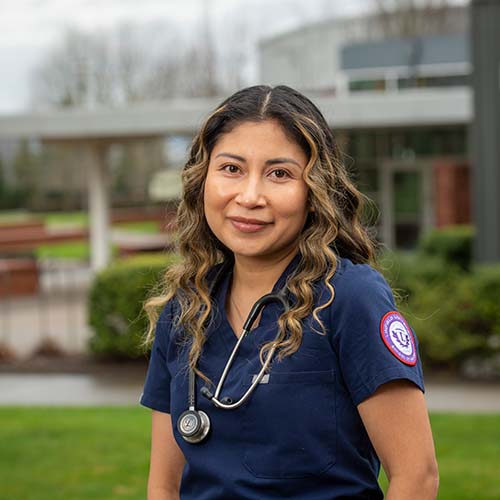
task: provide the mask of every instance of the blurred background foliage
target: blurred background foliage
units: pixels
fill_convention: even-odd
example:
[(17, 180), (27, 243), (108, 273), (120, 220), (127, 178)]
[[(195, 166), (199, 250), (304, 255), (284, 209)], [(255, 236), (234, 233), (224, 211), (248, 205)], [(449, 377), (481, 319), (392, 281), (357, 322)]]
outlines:
[[(386, 252), (380, 256), (379, 267), (393, 289), (398, 306), (405, 315), (418, 337), (422, 360), (428, 368), (449, 370), (475, 376), (487, 376), (500, 370), (500, 310), (497, 305), (500, 294), (500, 266), (473, 266), (471, 262), (473, 231), (468, 225), (434, 230), (423, 239), (417, 251), (410, 253)], [(161, 281), (164, 269), (177, 260), (174, 254), (167, 256), (145, 256), (116, 263), (98, 275), (90, 292), (90, 321), (95, 333), (90, 343), (92, 351), (100, 355), (135, 358), (144, 353), (139, 344), (147, 325), (147, 318), (141, 309), (144, 299)]]
[(89, 323), (93, 329), (94, 334), (90, 339), (89, 345), (91, 352), (101, 357), (128, 359), (135, 359), (144, 356), (144, 349), (141, 344), (148, 326), (148, 319), (143, 307), (144, 301), (162, 286), (163, 272), (168, 266), (179, 260), (175, 254), (168, 255), (158, 254), (150, 256), (145, 255), (133, 257), (115, 263), (97, 275), (89, 292)]

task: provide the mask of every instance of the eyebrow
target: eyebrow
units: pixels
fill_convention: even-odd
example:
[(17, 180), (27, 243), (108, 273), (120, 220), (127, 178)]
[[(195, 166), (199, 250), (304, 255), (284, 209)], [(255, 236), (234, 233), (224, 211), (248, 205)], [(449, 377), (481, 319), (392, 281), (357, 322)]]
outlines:
[[(285, 163), (289, 163), (294, 164), (301, 168), (303, 167), (296, 160), (286, 157), (279, 157), (271, 159), (265, 161), (266, 166)], [(222, 156), (231, 158), (237, 160), (241, 162), (246, 162), (245, 158), (241, 156), (225, 152), (221, 152), (215, 157), (217, 158)]]

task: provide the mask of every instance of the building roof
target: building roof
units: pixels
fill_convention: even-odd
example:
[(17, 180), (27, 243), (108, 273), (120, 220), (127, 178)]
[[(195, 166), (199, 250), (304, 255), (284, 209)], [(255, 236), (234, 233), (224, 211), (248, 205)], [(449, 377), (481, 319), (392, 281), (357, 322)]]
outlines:
[[(29, 113), (11, 116), (0, 116), (0, 137), (19, 137), (37, 138), (44, 140), (67, 140), (118, 139), (158, 135), (195, 134), (203, 120), (218, 103), (220, 99), (193, 99), (191, 100), (151, 103), (147, 105), (110, 109), (59, 111), (40, 113)], [(466, 124), (472, 120), (472, 93), (469, 88), (458, 87), (442, 89), (415, 89), (398, 92), (364, 92), (338, 97), (311, 97), (322, 111), (332, 128), (350, 128)]]
[(176, 99), (159, 102), (149, 102), (116, 107), (98, 107), (91, 109), (73, 108), (24, 113), (7, 116), (0, 115), (0, 137), (30, 137), (48, 140), (67, 140), (129, 138), (173, 134), (190, 134), (201, 125), (204, 116), (220, 103), (220, 99), (195, 98), (191, 99)]

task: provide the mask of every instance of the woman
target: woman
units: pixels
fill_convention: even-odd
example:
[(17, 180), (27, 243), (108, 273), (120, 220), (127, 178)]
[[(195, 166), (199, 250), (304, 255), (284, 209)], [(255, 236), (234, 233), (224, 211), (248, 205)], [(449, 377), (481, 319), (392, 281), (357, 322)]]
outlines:
[[(387, 500), (434, 499), (437, 493), (437, 470), (434, 449), (423, 393), (422, 373), (413, 332), (395, 306), (390, 288), (374, 267), (374, 246), (360, 220), (362, 197), (349, 179), (326, 120), (312, 102), (289, 87), (254, 86), (228, 97), (208, 118), (195, 139), (183, 175), (184, 189), (177, 220), (182, 263), (166, 272), (167, 290), (145, 305), (151, 320), (148, 341), (156, 324), (151, 359), (141, 403), (152, 409), (152, 441), (148, 500), (187, 499), (383, 499), (377, 480), (381, 461), (389, 479)], [(262, 309), (256, 311), (220, 388), (216, 389), (254, 303), (269, 291), (279, 295)]]

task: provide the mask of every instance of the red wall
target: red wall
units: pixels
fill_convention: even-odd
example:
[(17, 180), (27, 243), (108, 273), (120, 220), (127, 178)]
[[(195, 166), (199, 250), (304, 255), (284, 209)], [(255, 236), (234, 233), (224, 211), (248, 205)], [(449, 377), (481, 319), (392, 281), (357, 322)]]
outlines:
[(464, 224), (471, 223), (471, 178), (470, 167), (468, 163), (454, 161), (452, 160), (440, 160), (434, 164), (435, 213), (436, 226), (441, 227), (449, 225)]

